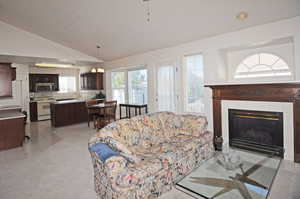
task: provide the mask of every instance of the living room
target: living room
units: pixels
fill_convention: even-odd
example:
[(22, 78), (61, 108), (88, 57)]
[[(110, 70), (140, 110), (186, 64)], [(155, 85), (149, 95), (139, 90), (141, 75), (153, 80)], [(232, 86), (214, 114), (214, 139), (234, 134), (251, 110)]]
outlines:
[[(299, 186), (300, 180), (300, 75), (300, 2), (296, 0), (226, 2), (198, 1), (165, 1), (149, 0), (118, 2), (93, 1), (89, 3), (64, 1), (36, 2), (0, 1), (0, 63), (11, 63), (16, 70), (16, 80), (12, 84), (12, 96), (0, 99), (0, 107), (17, 106), (29, 113), (25, 130), (27, 137), (21, 147), (0, 152), (0, 194), (4, 199), (17, 198), (171, 198), (270, 198), (300, 198)], [(51, 113), (51, 120), (31, 121), (30, 95), (29, 74), (42, 72), (76, 77), (76, 92), (54, 92), (55, 100), (63, 99), (67, 102), (56, 102), (51, 105), (59, 114)], [(59, 105), (74, 104), (67, 99), (78, 100), (85, 107), (85, 100), (92, 98), (101, 91), (106, 100), (118, 102), (114, 117), (116, 121), (111, 121), (100, 127), (101, 115), (98, 119), (92, 118), (94, 125), (87, 126), (86, 117), (79, 121), (56, 127), (52, 120), (67, 112)], [(82, 89), (81, 74), (97, 72), (97, 68), (103, 75), (101, 89)], [(39, 63), (51, 63), (57, 66), (41, 68), (35, 67)], [(71, 115), (85, 115), (86, 113), (70, 111)], [(63, 115), (58, 121), (72, 117)], [(72, 67), (62, 68), (64, 64)], [(196, 138), (203, 141), (191, 141)], [(162, 165), (157, 166), (158, 159)], [(168, 166), (164, 165), (169, 160)]]

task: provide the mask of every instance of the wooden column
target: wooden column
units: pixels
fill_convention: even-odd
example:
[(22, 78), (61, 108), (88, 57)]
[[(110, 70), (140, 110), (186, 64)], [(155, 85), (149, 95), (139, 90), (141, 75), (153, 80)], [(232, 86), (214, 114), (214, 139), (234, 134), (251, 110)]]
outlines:
[(213, 115), (214, 131), (214, 137), (219, 136), (223, 135), (222, 134), (222, 116), (221, 111), (222, 113), (221, 108), (221, 100), (217, 99), (214, 99), (213, 102)]
[(298, 100), (295, 100), (293, 108), (294, 112), (294, 158), (295, 162), (300, 162), (300, 99), (296, 99)]

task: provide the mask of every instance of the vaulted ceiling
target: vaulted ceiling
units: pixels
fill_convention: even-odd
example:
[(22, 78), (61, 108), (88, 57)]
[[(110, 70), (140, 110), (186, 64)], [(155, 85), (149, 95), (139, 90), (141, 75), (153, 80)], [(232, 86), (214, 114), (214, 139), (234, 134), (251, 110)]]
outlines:
[[(102, 46), (100, 54), (100, 58), (106, 60), (110, 60), (156, 49), (173, 46), (182, 43), (200, 39), (206, 37), (229, 32), (253, 26), (296, 16), (300, 15), (300, 0), (150, 0), (151, 21), (147, 22), (146, 10), (147, 6), (142, 0), (21, 0), (0, 0), (0, 20), (48, 39), (80, 51), (91, 56), (97, 56), (96, 45), (98, 44)], [(236, 14), (242, 11), (249, 12), (249, 19), (242, 21), (236, 19)]]

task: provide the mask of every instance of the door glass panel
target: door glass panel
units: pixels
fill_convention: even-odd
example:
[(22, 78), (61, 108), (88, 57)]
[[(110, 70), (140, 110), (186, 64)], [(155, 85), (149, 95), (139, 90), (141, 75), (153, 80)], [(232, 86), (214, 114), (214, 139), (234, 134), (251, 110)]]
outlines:
[(191, 56), (187, 56), (185, 59), (185, 83), (184, 81), (185, 89), (185, 112), (191, 112), (204, 113), (204, 105), (203, 101), (204, 97), (204, 91), (203, 70), (203, 56), (201, 55), (195, 55)]
[(147, 102), (147, 70), (145, 69), (140, 69), (142, 70), (128, 71), (128, 91), (129, 103), (132, 104), (146, 104)]
[(166, 65), (158, 67), (157, 74), (157, 95), (158, 111), (170, 111), (175, 112), (175, 67), (171, 65)]
[(112, 96), (113, 100), (117, 100), (118, 103), (125, 103), (125, 91), (126, 87), (125, 76), (125, 72), (113, 72), (111, 73), (112, 91)]

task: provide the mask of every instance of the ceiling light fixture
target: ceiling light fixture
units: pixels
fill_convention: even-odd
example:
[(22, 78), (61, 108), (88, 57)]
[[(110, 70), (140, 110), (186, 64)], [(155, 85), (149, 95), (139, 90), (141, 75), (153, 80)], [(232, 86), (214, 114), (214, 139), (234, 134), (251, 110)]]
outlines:
[(102, 68), (97, 68), (97, 72), (102, 73), (104, 73), (104, 69)]
[(244, 20), (248, 18), (248, 13), (244, 11), (243, 11), (239, 13), (237, 13), (239, 14), (235, 17), (240, 20)]
[(150, 22), (151, 18), (150, 2), (150, 0), (142, 0), (144, 4), (145, 2), (146, 6), (146, 12), (147, 22)]
[(70, 64), (62, 64), (48, 63), (36, 63), (35, 66), (41, 67), (56, 68), (69, 68), (74, 66)]

